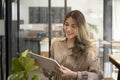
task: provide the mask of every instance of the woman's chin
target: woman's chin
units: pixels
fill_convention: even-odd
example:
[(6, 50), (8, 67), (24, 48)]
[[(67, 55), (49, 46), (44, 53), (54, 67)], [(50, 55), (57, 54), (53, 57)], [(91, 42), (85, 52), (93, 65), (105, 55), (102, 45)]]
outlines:
[(66, 37), (69, 39), (73, 39), (73, 37), (69, 36)]

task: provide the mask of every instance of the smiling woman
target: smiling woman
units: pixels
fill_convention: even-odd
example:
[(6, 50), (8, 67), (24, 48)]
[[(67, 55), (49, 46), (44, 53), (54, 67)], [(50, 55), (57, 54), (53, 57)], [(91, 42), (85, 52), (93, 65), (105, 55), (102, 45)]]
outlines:
[[(54, 75), (52, 75), (53, 76), (53, 80), (86, 80), (101, 80), (103, 78), (103, 74), (99, 66), (96, 58), (94, 57), (93, 56), (93, 50), (92, 43), (90, 41), (90, 37), (89, 32), (87, 28), (86, 23), (84, 16), (81, 12), (77, 10), (73, 10), (66, 15), (63, 26), (63, 29), (65, 33), (65, 38), (56, 40), (52, 43), (51, 50), (51, 58), (55, 59), (56, 60), (60, 63), (62, 69), (58, 68), (60, 67), (55, 66), (55, 70), (56, 70)], [(50, 73), (47, 77), (51, 76), (51, 75)], [(45, 69), (44, 71), (46, 71)]]

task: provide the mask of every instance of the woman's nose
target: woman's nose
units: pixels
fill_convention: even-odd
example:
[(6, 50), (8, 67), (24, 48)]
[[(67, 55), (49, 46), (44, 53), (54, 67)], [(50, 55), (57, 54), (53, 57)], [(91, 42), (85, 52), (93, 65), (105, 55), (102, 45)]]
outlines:
[(69, 25), (67, 28), (67, 31), (70, 31), (71, 29), (71, 27)]

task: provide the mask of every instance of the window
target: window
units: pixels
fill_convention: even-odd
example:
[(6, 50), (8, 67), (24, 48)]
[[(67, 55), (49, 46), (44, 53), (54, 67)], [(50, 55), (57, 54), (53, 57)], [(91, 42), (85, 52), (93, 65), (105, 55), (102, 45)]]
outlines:
[[(48, 23), (48, 14), (49, 16), (48, 11), (48, 7), (29, 7), (29, 16), (30, 20), (29, 18), (29, 23)], [(64, 13), (64, 7), (52, 7), (51, 10), (51, 17), (52, 21), (51, 19), (52, 23), (62, 23), (64, 19), (64, 15), (65, 11)], [(69, 6), (67, 9), (67, 11), (68, 13), (71, 9)]]

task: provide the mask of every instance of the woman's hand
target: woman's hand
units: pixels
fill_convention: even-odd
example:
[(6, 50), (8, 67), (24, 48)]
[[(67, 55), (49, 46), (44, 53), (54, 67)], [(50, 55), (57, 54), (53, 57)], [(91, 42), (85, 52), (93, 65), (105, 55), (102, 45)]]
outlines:
[(77, 78), (77, 72), (72, 71), (69, 69), (63, 66), (60, 67), (62, 68), (60, 68), (56, 66), (55, 65), (55, 69), (58, 73), (59, 74), (64, 78), (75, 78), (73, 79)]
[(44, 69), (43, 68), (43, 73), (45, 77), (51, 78), (54, 74), (54, 72), (51, 72), (51, 73)]

